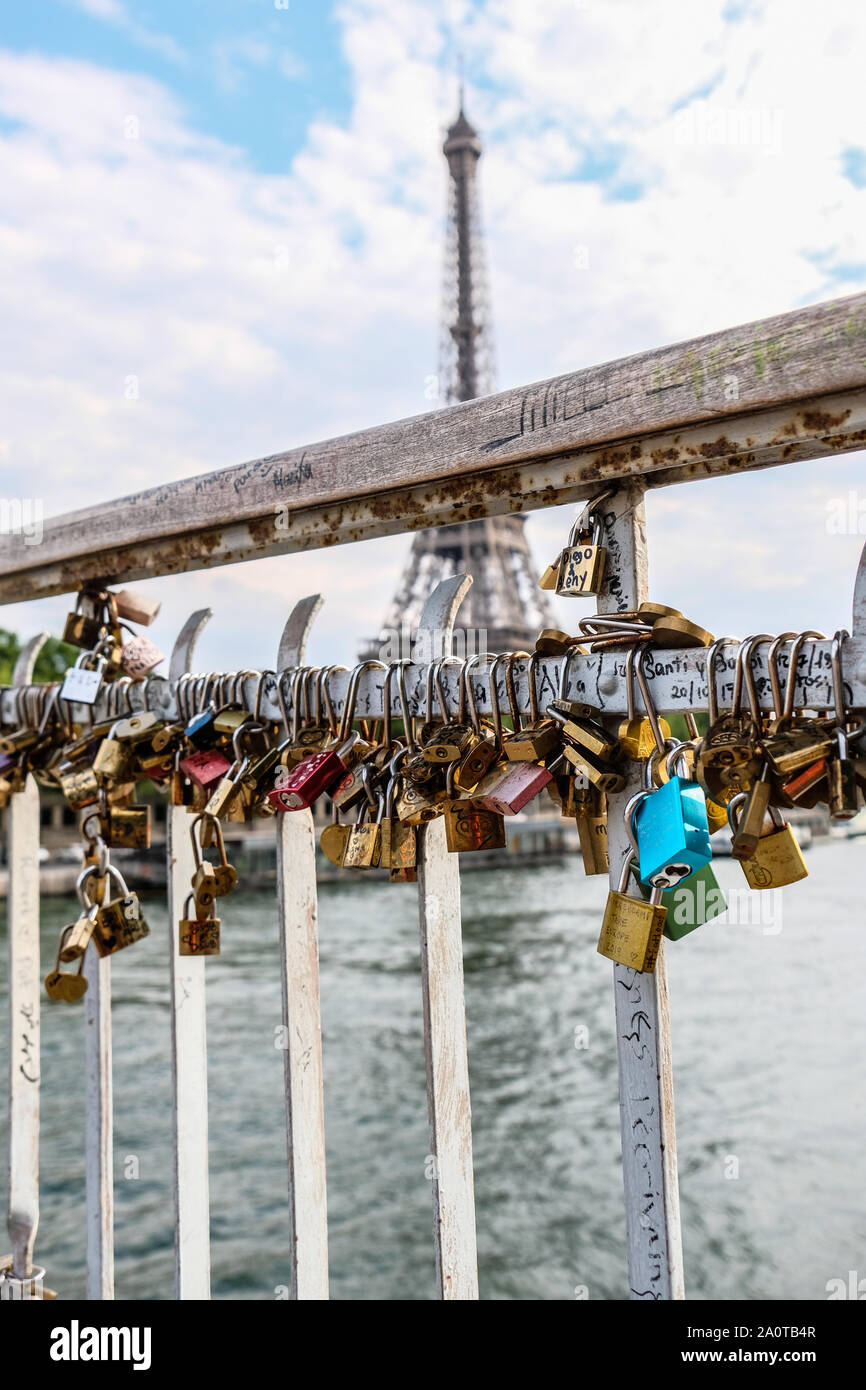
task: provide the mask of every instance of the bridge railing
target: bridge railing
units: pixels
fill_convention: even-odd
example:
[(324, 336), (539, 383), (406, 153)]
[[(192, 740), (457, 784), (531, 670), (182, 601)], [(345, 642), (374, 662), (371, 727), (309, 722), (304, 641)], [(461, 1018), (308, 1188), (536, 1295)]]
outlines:
[[(866, 304), (866, 295), (824, 304), (365, 432), (159, 487), (48, 521), (39, 549), (10, 538), (0, 554), (0, 604), (70, 592), (89, 582), (118, 583), (582, 499), (602, 493), (608, 564), (599, 612), (623, 612), (648, 599), (645, 490), (859, 449), (866, 440)], [(448, 854), (439, 818), (421, 830), (418, 884), (420, 952), (438, 1295), (446, 1300), (478, 1298), (469, 1077), (465, 1022), (458, 855)], [(311, 814), (298, 812), (275, 817), (283, 1006), (288, 1177), (287, 1247), (292, 1253), (292, 1297), (328, 1298), (328, 1248), (315, 847)], [(654, 975), (613, 966), (631, 1298), (684, 1298), (667, 983), (663, 949)], [(38, 1217), (39, 1055), (39, 790), (32, 776), (8, 807), (10, 1043), (10, 1255), (0, 1292), (11, 1298), (42, 1283), (33, 1259)], [(182, 957), (172, 930), (169, 962), (173, 1067), (177, 1297), (210, 1297), (205, 959)], [(110, 959), (86, 955), (87, 1297), (113, 1298), (113, 1214)], [(707, 651), (702, 649), (654, 650), (651, 676), (655, 703), (660, 712), (704, 712), (708, 695)], [(410, 713), (423, 715), (426, 699), (425, 653), (445, 647), (470, 579), (459, 574), (429, 595), (406, 680)], [(610, 650), (571, 657), (564, 694), (597, 704), (605, 718), (627, 714), (624, 654)], [(130, 707), (175, 717), (177, 681), (192, 669), (194, 644), (210, 614), (204, 609), (189, 618), (174, 647), (167, 675), (129, 686)], [(306, 640), (321, 600), (316, 595), (294, 605), (262, 689), (262, 714), (281, 721), (275, 674), (304, 664)], [(845, 708), (866, 712), (866, 567), (860, 561), (850, 634), (841, 646)], [(830, 641), (809, 639), (799, 655), (794, 691), (795, 709), (833, 708)], [(171, 806), (166, 847), (170, 923), (179, 921), (193, 868), (187, 810)], [(626, 787), (608, 800), (611, 883), (615, 888), (627, 846), (622, 810), (640, 782), (641, 768), (631, 764)], [(28, 644), (0, 698), (0, 726), (16, 727), (41, 637)], [(721, 648), (712, 678), (719, 709), (730, 708), (737, 643)], [(372, 717), (383, 712), (383, 673), (371, 669), (360, 680), (357, 709)], [(559, 691), (562, 657), (540, 659), (535, 675), (541, 695)], [(756, 650), (754, 666), (760, 704), (773, 708), (765, 654)], [(518, 707), (529, 712), (527, 662), (515, 663)], [(330, 685), (338, 714), (346, 699), (348, 675), (335, 672)], [(490, 711), (489, 687), (478, 681), (479, 712)], [(454, 706), (456, 674), (445, 667), (444, 682)], [(259, 680), (250, 672), (243, 693), (251, 703)]]

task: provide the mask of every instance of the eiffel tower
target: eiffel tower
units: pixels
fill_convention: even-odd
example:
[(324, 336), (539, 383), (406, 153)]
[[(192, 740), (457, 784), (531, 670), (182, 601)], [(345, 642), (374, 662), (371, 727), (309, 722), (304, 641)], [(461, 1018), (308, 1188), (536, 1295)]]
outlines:
[[(460, 609), (453, 650), (461, 655), (484, 649), (495, 652), (533, 648), (539, 629), (553, 624), (545, 592), (537, 588), (537, 577), (525, 534), (525, 517), (516, 513), (426, 529), (416, 533), (399, 588), (389, 610), (380, 640), (368, 644), (363, 657), (378, 656), (386, 646), (391, 657), (409, 656), (410, 636), (417, 628), (424, 602), (437, 582), (461, 571), (473, 575), (473, 585)], [(438, 381), (440, 399), (448, 405), (491, 393), (494, 388), (493, 347), (478, 192), (477, 165), (483, 151), (479, 135), (466, 118), (461, 85), (459, 115), (448, 131), (443, 150), (449, 168), (449, 197)]]

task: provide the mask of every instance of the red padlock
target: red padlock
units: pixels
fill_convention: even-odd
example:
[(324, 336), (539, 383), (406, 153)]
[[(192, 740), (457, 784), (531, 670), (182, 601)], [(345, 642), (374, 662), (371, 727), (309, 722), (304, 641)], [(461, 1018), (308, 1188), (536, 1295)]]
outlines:
[(474, 804), (505, 816), (517, 814), (530, 801), (552, 780), (552, 775), (547, 768), (534, 762), (526, 761), (498, 765), (481, 780), (471, 798)]
[(336, 788), (350, 769), (350, 752), (359, 741), (359, 734), (355, 732), (341, 744), (332, 746), (309, 755), (293, 767), (279, 767), (277, 774), (277, 784), (268, 794), (268, 799), (278, 811), (289, 811), (309, 808), (318, 797)]
[(231, 768), (230, 762), (216, 748), (196, 752), (180, 760), (179, 767), (185, 776), (199, 787), (205, 789), (222, 780)]

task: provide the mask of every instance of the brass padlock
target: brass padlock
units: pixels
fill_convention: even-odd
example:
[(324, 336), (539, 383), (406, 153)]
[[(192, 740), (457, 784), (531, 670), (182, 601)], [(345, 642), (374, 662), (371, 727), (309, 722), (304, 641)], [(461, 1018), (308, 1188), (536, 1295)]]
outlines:
[[(195, 870), (192, 880), (192, 887), (198, 904), (210, 906), (215, 898), (227, 895), (236, 887), (238, 880), (237, 870), (228, 862), (221, 825), (214, 817), (200, 813), (191, 824), (190, 833), (194, 856)], [(204, 860), (201, 851), (215, 840), (220, 858), (216, 865)], [(203, 831), (208, 830), (207, 845), (203, 832), (200, 843), (196, 838), (195, 829), (201, 822)]]
[(769, 808), (772, 786), (768, 779), (768, 765), (765, 764), (760, 778), (754, 783), (742, 802), (737, 799), (739, 811), (733, 831), (731, 855), (742, 862), (751, 858), (756, 850), (761, 836), (766, 814)]
[(148, 804), (121, 807), (112, 805), (108, 805), (103, 837), (110, 848), (148, 849), (151, 843), (151, 809)]
[(23, 728), (6, 735), (0, 736), (0, 754), (11, 755), (18, 755), (32, 749), (39, 743), (42, 736), (38, 729)]
[(99, 908), (98, 901), (88, 905), (83, 902), (83, 911), (77, 921), (67, 928), (63, 935), (58, 953), (58, 960), (67, 963), (71, 963), (83, 955), (89, 944), (96, 926), (96, 918)]
[(70, 1003), (79, 1001), (87, 990), (88, 982), (83, 973), (84, 955), (80, 957), (78, 970), (74, 972), (64, 972), (60, 970), (60, 956), (72, 927), (66, 927), (61, 934), (55, 968), (44, 979), (45, 988), (49, 998), (56, 1002), (60, 1001)]
[(556, 590), (562, 557), (562, 552), (560, 552), (551, 564), (547, 565), (538, 582), (538, 587), (544, 590)]
[(479, 805), (471, 800), (455, 797), (453, 777), (454, 765), (450, 768), (446, 788), (446, 799), (444, 813), (446, 845), (449, 852), (473, 852), (503, 848), (506, 844), (505, 822), (502, 814)]
[(575, 794), (577, 805), (575, 818), (585, 874), (590, 876), (609, 872), (609, 857), (606, 795), (592, 787)]
[(337, 819), (323, 828), (320, 839), (320, 846), (327, 859), (337, 867), (342, 867), (343, 857), (348, 839), (352, 828), (349, 824), (341, 824)]
[(56, 777), (62, 791), (71, 809), (77, 810), (97, 802), (99, 798), (99, 785), (91, 763), (81, 762), (74, 763), (64, 762), (57, 767)]
[(602, 589), (606, 564), (607, 552), (602, 544), (603, 534), (603, 516), (594, 510), (596, 504), (591, 504), (577, 520), (572, 528), (567, 545), (561, 554), (558, 574), (555, 587), (558, 595), (579, 597), (599, 594)]
[(640, 973), (654, 973), (668, 911), (661, 903), (663, 888), (659, 885), (654, 887), (649, 901), (629, 896), (628, 887), (633, 860), (631, 848), (624, 861), (618, 889), (609, 891), (597, 949), (598, 953)]
[[(94, 649), (100, 642), (109, 624), (117, 619), (117, 611), (114, 596), (107, 591), (96, 592), (85, 589), (77, 595), (75, 611), (67, 616), (61, 641), (89, 651)], [(80, 611), (82, 604), (86, 599), (96, 611), (92, 615), (84, 614)]]
[(165, 721), (152, 711), (143, 711), (118, 721), (113, 728), (111, 736), (121, 741), (127, 741), (133, 745), (151, 738), (156, 731), (164, 726)]
[(121, 741), (114, 736), (114, 732), (121, 721), (117, 721), (109, 734), (100, 744), (93, 761), (93, 770), (97, 775), (116, 780), (125, 776), (131, 762), (132, 750), (128, 741)]
[[(107, 875), (118, 883), (121, 895), (99, 906), (93, 938), (93, 942), (100, 956), (112, 954), (133, 944), (149, 934), (149, 928), (141, 913), (138, 895), (129, 891), (123, 877), (115, 866), (108, 865)], [(93, 874), (93, 870), (86, 869), (78, 881), (83, 884), (85, 875)]]
[[(220, 918), (205, 916), (192, 917), (185, 915), (179, 923), (178, 955), (183, 956), (197, 956), (216, 955), (220, 953)], [(183, 912), (188, 915), (190, 902), (194, 898), (192, 894), (187, 897)]]
[(356, 823), (349, 826), (349, 834), (346, 840), (342, 863), (343, 868), (366, 869), (378, 867), (380, 860), (382, 833), (382, 820), (384, 812), (384, 797), (380, 794), (377, 799), (377, 817), (374, 823), (369, 820), (370, 806), (369, 801), (365, 802)]
[[(739, 860), (750, 887), (757, 890), (764, 890), (782, 887), (800, 880), (808, 875), (808, 869), (791, 826), (783, 821), (779, 810), (771, 805), (770, 814), (773, 824), (772, 829), (760, 837), (751, 858)], [(745, 794), (739, 794), (729, 803), (728, 814), (732, 831), (736, 834), (737, 816), (745, 802)]]

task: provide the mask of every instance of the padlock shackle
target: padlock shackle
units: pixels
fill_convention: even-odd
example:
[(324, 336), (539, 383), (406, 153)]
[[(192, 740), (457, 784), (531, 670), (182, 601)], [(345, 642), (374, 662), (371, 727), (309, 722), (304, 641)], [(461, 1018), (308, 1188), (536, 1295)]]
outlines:
[(507, 654), (502, 653), (495, 656), (491, 664), (488, 675), (488, 681), (495, 742), (497, 747), (501, 748), (503, 731), (502, 726), (502, 714), (499, 699), (497, 681), (500, 664), (507, 659)]
[(514, 733), (519, 733), (524, 727), (518, 704), (514, 671), (514, 665), (517, 660), (530, 657), (530, 653), (524, 651), (508, 652), (505, 657), (506, 689), (513, 729)]
[[(470, 677), (470, 673), (474, 671), (482, 657), (481, 653), (475, 653), (465, 661), (462, 678), (466, 693), (466, 700), (471, 724), (476, 734), (482, 734), (482, 724), (477, 708), (477, 702)], [(496, 655), (491, 653), (484, 653), (483, 656), (486, 663), (490, 663), (496, 660)]]
[(415, 753), (417, 749), (414, 733), (413, 720), (409, 710), (409, 705), (406, 687), (406, 669), (411, 664), (411, 660), (403, 658), (397, 663), (398, 671), (398, 695), (404, 729), (407, 753), (411, 755)]
[(643, 659), (648, 649), (644, 645), (635, 661), (635, 669), (643, 701), (658, 753), (664, 753), (666, 744), (664, 733), (661, 728), (644, 667)]
[(708, 718), (710, 727), (718, 721), (718, 703), (716, 693), (716, 682), (715, 661), (718, 652), (724, 645), (738, 643), (740, 639), (733, 637), (723, 637), (715, 640), (707, 649), (706, 665), (707, 701)]

